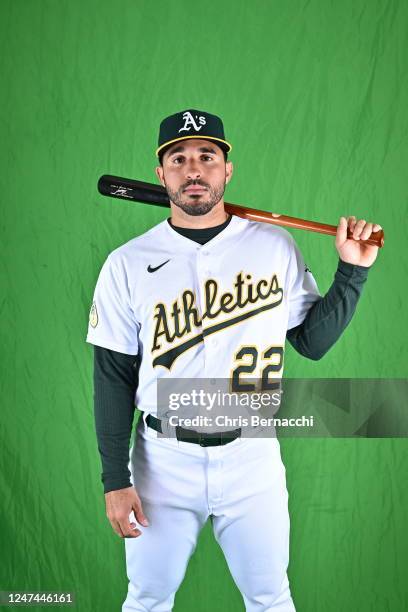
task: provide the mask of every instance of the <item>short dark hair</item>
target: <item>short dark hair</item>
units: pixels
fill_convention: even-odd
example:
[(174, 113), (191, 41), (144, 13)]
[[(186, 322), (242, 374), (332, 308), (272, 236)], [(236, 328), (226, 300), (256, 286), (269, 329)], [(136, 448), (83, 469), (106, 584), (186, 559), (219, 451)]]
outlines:
[[(161, 166), (163, 165), (162, 162), (165, 151), (166, 153), (166, 148), (164, 151), (159, 153), (159, 162)], [(228, 160), (228, 153), (223, 149), (222, 149), (224, 157), (225, 162), (229, 161)]]

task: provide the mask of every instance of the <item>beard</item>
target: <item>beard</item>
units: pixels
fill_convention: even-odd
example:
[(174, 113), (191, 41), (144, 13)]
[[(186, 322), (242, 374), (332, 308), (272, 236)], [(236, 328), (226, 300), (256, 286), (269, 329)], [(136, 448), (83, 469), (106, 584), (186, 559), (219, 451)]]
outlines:
[[(217, 185), (212, 186), (200, 180), (196, 180), (182, 185), (178, 190), (174, 191), (166, 185), (166, 190), (170, 200), (187, 214), (193, 216), (197, 216), (204, 215), (211, 211), (221, 199), (223, 197), (226, 185), (225, 180)], [(201, 194), (194, 194), (190, 195), (184, 191), (187, 187), (193, 185), (199, 185), (207, 189), (206, 193)]]

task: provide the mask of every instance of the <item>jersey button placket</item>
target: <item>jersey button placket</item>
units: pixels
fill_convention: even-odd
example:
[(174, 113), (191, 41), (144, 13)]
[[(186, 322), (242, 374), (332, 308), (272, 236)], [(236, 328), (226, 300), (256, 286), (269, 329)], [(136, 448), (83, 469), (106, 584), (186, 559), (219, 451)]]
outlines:
[[(210, 268), (211, 262), (210, 251), (207, 249), (200, 249), (197, 254), (196, 267), (198, 283), (200, 295), (200, 301), (204, 308), (205, 300), (205, 292), (204, 287), (205, 283), (210, 276)], [(204, 353), (204, 362), (206, 366), (207, 360), (211, 360), (211, 353), (208, 352), (210, 346), (208, 340), (205, 336), (203, 339)], [(205, 319), (204, 326), (205, 326), (207, 322)], [(205, 371), (204, 374), (205, 377)]]

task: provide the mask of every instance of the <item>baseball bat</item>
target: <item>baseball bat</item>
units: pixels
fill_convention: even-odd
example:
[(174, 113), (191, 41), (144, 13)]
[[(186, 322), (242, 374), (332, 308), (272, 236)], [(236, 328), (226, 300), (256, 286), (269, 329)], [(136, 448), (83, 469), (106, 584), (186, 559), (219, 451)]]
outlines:
[[(104, 175), (99, 178), (98, 185), (98, 191), (103, 195), (121, 199), (130, 200), (162, 207), (171, 207), (167, 192), (163, 186), (138, 180), (109, 175)], [(307, 230), (323, 234), (336, 236), (336, 226), (289, 216), (250, 208), (245, 206), (224, 202), (224, 207), (227, 212), (246, 219), (299, 229)], [(384, 233), (382, 229), (370, 235), (363, 243), (379, 247), (384, 246)], [(352, 233), (348, 228), (347, 237), (352, 239)]]

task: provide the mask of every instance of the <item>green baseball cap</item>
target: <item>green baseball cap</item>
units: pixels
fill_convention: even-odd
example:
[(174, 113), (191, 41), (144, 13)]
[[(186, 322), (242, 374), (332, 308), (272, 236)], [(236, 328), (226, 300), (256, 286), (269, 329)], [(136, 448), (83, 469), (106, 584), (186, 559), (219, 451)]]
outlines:
[(161, 123), (159, 132), (158, 145), (156, 152), (156, 156), (160, 157), (170, 145), (179, 141), (196, 138), (213, 141), (222, 149), (227, 152), (232, 151), (232, 145), (225, 140), (224, 129), (222, 120), (217, 116), (206, 112), (193, 109), (189, 109), (177, 113), (165, 118)]

